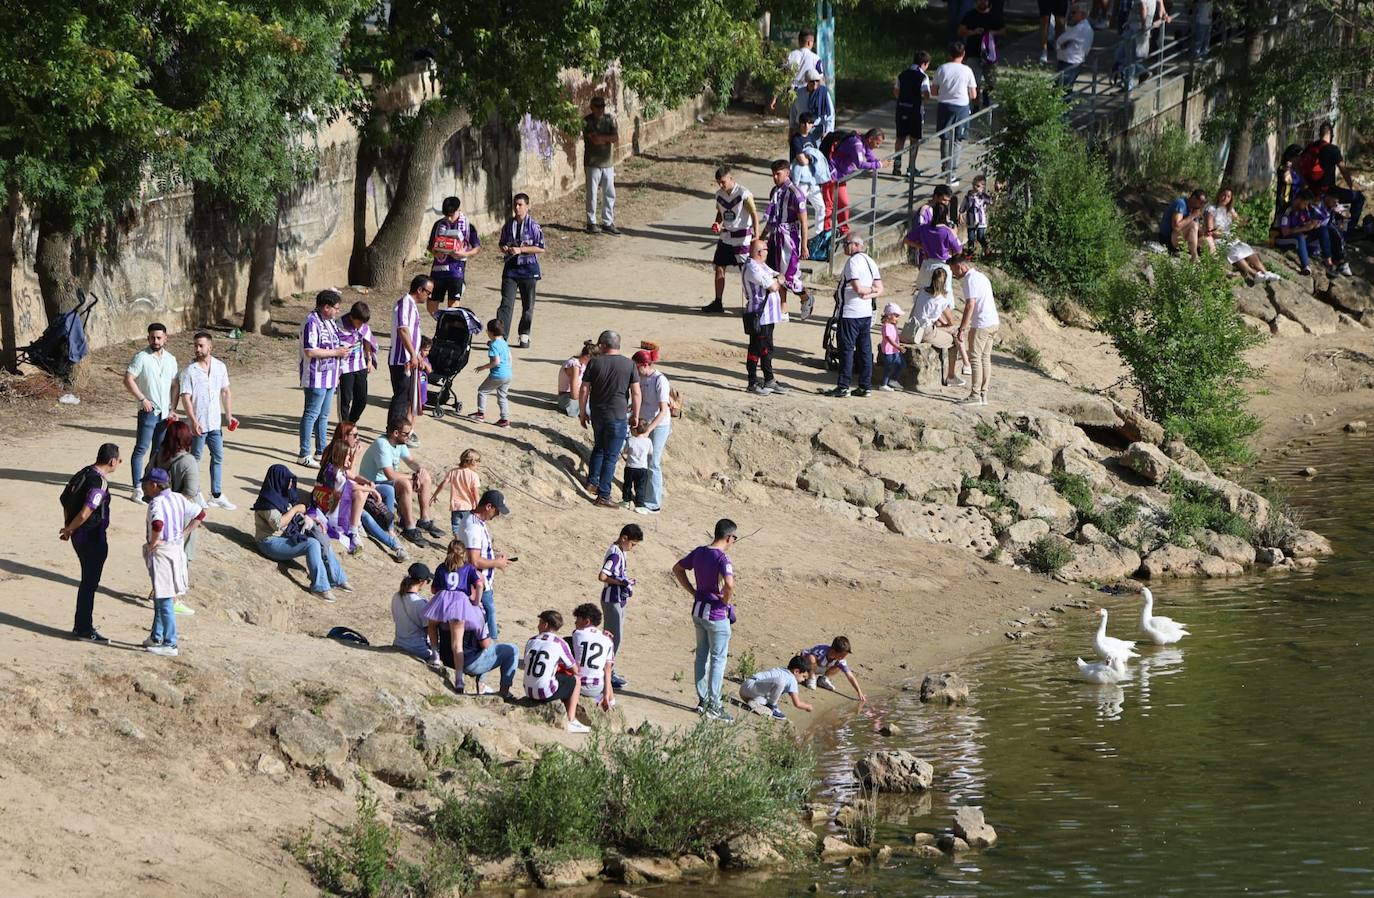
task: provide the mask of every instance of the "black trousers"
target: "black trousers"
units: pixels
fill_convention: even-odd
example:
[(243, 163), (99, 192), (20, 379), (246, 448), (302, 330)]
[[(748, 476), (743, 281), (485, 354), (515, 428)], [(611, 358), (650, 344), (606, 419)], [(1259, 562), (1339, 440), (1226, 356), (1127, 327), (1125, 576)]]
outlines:
[(100, 583), (109, 549), (107, 539), (102, 535), (97, 539), (79, 541), (73, 540), (73, 546), (80, 564), (80, 581), (77, 593), (77, 599), (73, 630), (77, 635), (86, 635), (94, 631), (93, 612), (95, 593)]
[(368, 370), (363, 370), (341, 374), (337, 391), (337, 403), (339, 411), (339, 420), (356, 424), (367, 405), (368, 399)]
[(772, 362), (774, 325), (755, 325), (749, 335), (746, 359), (746, 366), (748, 385), (752, 386), (757, 383), (759, 369), (762, 368), (764, 383), (772, 382), (774, 378)]
[[(501, 301), (498, 311), (497, 317), (501, 322), (508, 337), (519, 335), (530, 335), (532, 327), (538, 280), (533, 278), (525, 278), (503, 277), (501, 284)], [(517, 291), (519, 295), (522, 310), (517, 331), (512, 331), (511, 325)]]
[(623, 489), (622, 500), (629, 502), (636, 506), (642, 505), (648, 474), (648, 468), (636, 468), (624, 467), (623, 472)]

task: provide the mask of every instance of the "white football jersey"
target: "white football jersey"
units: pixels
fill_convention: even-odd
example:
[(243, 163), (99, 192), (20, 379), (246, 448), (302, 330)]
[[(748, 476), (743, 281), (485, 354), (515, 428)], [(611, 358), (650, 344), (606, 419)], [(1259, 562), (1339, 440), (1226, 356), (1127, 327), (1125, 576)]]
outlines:
[(566, 642), (551, 631), (532, 636), (526, 643), (523, 662), (523, 684), (529, 698), (543, 700), (555, 694), (558, 690), (557, 675), (561, 670), (571, 671), (575, 663)]
[(593, 626), (575, 630), (571, 637), (574, 660), (580, 667), (580, 680), (583, 686), (599, 686), (605, 681), (605, 667), (614, 661), (613, 639), (609, 633), (599, 627)]

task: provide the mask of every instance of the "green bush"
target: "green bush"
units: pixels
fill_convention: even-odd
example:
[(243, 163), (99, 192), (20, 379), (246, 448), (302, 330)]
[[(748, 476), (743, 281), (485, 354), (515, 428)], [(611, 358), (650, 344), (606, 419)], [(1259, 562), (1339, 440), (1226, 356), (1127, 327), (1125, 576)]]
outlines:
[(599, 728), (580, 749), (550, 748), (525, 775), (505, 773), (493, 784), (462, 795), (448, 794), (434, 821), (435, 838), (462, 854), (483, 858), (510, 855), (525, 858), (600, 856), (605, 852), (672, 855), (705, 850), (734, 835), (775, 831), (789, 818), (811, 787), (815, 761), (808, 747), (784, 732), (759, 733), (744, 727), (724, 729), (703, 721), (688, 731), (652, 731), (639, 737)]
[(1000, 73), (997, 92), (1002, 129), (990, 142), (991, 165), (1003, 187), (988, 223), (1003, 263), (1045, 292), (1061, 292), (1085, 298), (1089, 303), (1130, 256), (1123, 218), (1117, 209), (1106, 160), (1065, 124), (1063, 90), (1041, 71), (1010, 69)]
[(1171, 496), (1166, 528), (1168, 541), (1175, 544), (1185, 544), (1204, 529), (1253, 541), (1253, 528), (1247, 519), (1226, 509), (1221, 494), (1204, 485), (1184, 479), (1177, 471), (1172, 471), (1161, 486)]
[(1072, 546), (1061, 538), (1052, 535), (1048, 535), (1037, 540), (1028, 547), (1025, 554), (1025, 561), (1032, 569), (1042, 573), (1052, 574), (1073, 561), (1075, 556)]
[(996, 303), (1000, 312), (1012, 316), (1018, 316), (1028, 309), (1030, 302), (1029, 296), (1021, 282), (1008, 278), (994, 275), (990, 279)]
[(1093, 517), (1095, 513), (1095, 503), (1091, 485), (1085, 476), (1055, 470), (1050, 477), (1052, 484), (1060, 494), (1075, 510), (1081, 520)]
[(746, 679), (758, 671), (756, 656), (751, 649), (746, 649), (738, 653), (734, 675), (741, 680)]
[(1008, 435), (999, 443), (993, 446), (993, 454), (1007, 466), (1011, 466), (1017, 463), (1031, 443), (1031, 439), (1026, 433), (1015, 432)]
[(1125, 529), (1139, 520), (1142, 504), (1139, 499), (1131, 496), (1114, 503), (1109, 506), (1102, 512), (1095, 515), (1092, 522), (1104, 532), (1114, 537), (1119, 536)]
[(1242, 222), (1235, 232), (1236, 237), (1254, 247), (1267, 245), (1269, 240), (1270, 227), (1274, 219), (1274, 195), (1268, 191), (1262, 191), (1244, 200), (1236, 201), (1234, 208), (1235, 214), (1241, 218)]
[(1152, 279), (1135, 276), (1119, 277), (1107, 292), (1102, 309), (1102, 324), (1130, 371), (1130, 379), (1139, 390), (1145, 412), (1214, 464), (1248, 460), (1250, 452), (1244, 441), (1259, 429), (1259, 420), (1247, 411), (1245, 383), (1259, 372), (1245, 360), (1243, 353), (1262, 339), (1244, 325), (1235, 309), (1224, 261), (1206, 253), (1197, 263), (1187, 258), (1152, 257)]
[(1206, 143), (1190, 140), (1187, 134), (1175, 123), (1168, 123), (1154, 133), (1136, 150), (1136, 164), (1131, 170), (1126, 184), (1135, 187), (1173, 186), (1205, 189), (1210, 195), (1216, 187), (1221, 172), (1215, 150)]

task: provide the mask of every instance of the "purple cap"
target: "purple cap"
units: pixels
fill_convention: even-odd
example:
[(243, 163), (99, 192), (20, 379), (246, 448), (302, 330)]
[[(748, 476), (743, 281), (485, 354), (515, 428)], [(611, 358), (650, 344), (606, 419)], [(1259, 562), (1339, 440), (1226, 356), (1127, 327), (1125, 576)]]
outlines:
[(143, 476), (142, 482), (153, 482), (165, 486), (169, 485), (170, 482), (168, 473), (164, 469), (155, 467), (146, 470)]

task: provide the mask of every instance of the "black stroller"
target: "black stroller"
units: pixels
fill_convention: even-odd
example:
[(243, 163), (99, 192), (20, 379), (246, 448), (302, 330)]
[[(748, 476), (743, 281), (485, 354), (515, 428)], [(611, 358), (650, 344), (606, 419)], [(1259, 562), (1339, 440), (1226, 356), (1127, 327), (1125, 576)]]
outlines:
[(843, 305), (841, 286), (834, 293), (834, 309), (826, 323), (823, 331), (822, 346), (825, 370), (833, 372), (838, 371), (840, 367), (840, 353), (838, 347), (838, 333)]
[(477, 320), (469, 310), (461, 308), (443, 310), (438, 316), (429, 358), (432, 369), (429, 378), (428, 396), (426, 406), (437, 420), (450, 411), (454, 414), (462, 414), (463, 404), (456, 396), (453, 386), (454, 379), (466, 366), (469, 360), (473, 325)]
[(70, 384), (72, 368), (88, 354), (89, 348), (86, 333), (86, 327), (91, 312), (100, 299), (93, 293), (88, 301), (84, 291), (78, 290), (78, 305), (49, 324), (37, 341), (19, 349), (17, 361), (22, 364), (30, 364), (55, 377), (61, 378), (64, 384)]

